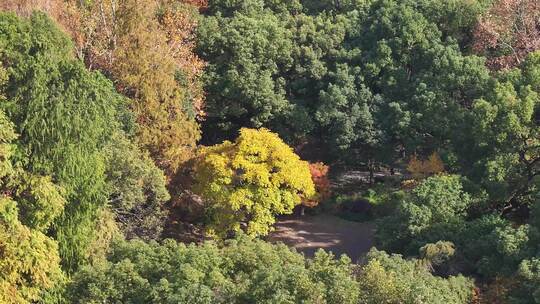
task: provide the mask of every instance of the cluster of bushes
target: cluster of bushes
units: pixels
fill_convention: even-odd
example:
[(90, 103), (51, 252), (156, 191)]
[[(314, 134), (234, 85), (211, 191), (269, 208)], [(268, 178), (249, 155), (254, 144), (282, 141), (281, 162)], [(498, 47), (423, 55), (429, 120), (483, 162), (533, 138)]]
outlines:
[(473, 298), (473, 282), (461, 276), (445, 279), (432, 275), (426, 266), (415, 260), (406, 260), (401, 257), (374, 250), (368, 254), (365, 266), (352, 265), (347, 257), (337, 258), (321, 250), (312, 259), (308, 259), (283, 245), (274, 245), (242, 236), (219, 244), (208, 242), (202, 245), (183, 245), (169, 240), (160, 245), (154, 242), (146, 243), (139, 241), (115, 243), (107, 262), (82, 269), (73, 277), (73, 282), (68, 286), (70, 303), (98, 303), (109, 302), (132, 303), (324, 303), (330, 304), (377, 303), (466, 303)]
[[(498, 285), (501, 290), (497, 295), (491, 295), (512, 303), (535, 303), (538, 299), (536, 284), (539, 272), (538, 263), (538, 243), (540, 235), (537, 211), (540, 207), (540, 201), (532, 205), (533, 211), (529, 224), (518, 224), (495, 213), (478, 213), (478, 209), (484, 207), (485, 201), (464, 190), (468, 180), (455, 175), (440, 175), (425, 179), (410, 192), (402, 193), (404, 197), (398, 201), (395, 210), (388, 216), (380, 219), (377, 226), (376, 241), (379, 248), (421, 259), (428, 256), (434, 273), (442, 276), (453, 275), (460, 273), (473, 276), (485, 282), (493, 282), (493, 286), (489, 285), (486, 289), (487, 294)], [(500, 278), (506, 278), (502, 284)], [(495, 299), (489, 297), (486, 302)]]

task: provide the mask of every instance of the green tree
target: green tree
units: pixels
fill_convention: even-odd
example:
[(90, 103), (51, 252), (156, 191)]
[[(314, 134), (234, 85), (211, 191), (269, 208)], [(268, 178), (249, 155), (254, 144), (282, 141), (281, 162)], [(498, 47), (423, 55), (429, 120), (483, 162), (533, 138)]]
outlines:
[(473, 297), (473, 289), (474, 285), (472, 281), (462, 276), (452, 276), (446, 279), (432, 275), (422, 264), (415, 260), (405, 260), (399, 255), (390, 255), (383, 251), (371, 250), (367, 258), (368, 262), (363, 267), (359, 278), (360, 288), (360, 303), (370, 304), (375, 303), (454, 303), (470, 303)]
[(352, 275), (349, 258), (336, 259), (330, 254), (319, 252), (313, 260), (307, 260), (301, 255), (292, 251), (284, 245), (273, 245), (260, 240), (256, 240), (243, 236), (218, 246), (214, 243), (208, 242), (198, 246), (193, 244), (188, 246), (168, 240), (161, 245), (154, 242), (144, 243), (139, 241), (121, 242), (115, 245), (106, 263), (82, 268), (74, 277), (69, 289), (71, 303), (115, 302), (130, 303), (289, 303), (308, 303), (349, 304), (357, 303), (358, 295), (358, 286)]
[(0, 302), (9, 303), (33, 303), (39, 300), (47, 289), (53, 288), (63, 280), (57, 243), (44, 234), (54, 220), (62, 212), (65, 202), (61, 194), (62, 190), (51, 182), (49, 178), (34, 176), (12, 166), (10, 157), (13, 152), (13, 147), (10, 142), (16, 138), (13, 125), (0, 109), (0, 194), (0, 267)]
[(356, 77), (347, 64), (340, 64), (335, 71), (329, 72), (329, 82), (328, 87), (320, 92), (319, 101), (320, 103), (315, 114), (315, 118), (321, 127), (327, 130), (322, 134), (328, 146), (335, 151), (346, 151), (352, 148), (374, 149), (384, 143), (384, 135), (378, 127), (374, 114), (381, 102), (380, 96), (376, 96)]
[(108, 164), (106, 171), (109, 199), (109, 204), (124, 235), (129, 239), (137, 237), (147, 240), (159, 238), (165, 221), (166, 214), (164, 203), (169, 200), (170, 196), (166, 188), (166, 179), (162, 171), (157, 167), (149, 156), (141, 151), (139, 147), (133, 143), (121, 132), (115, 132), (104, 149), (103, 153)]
[(374, 94), (379, 94), (383, 100), (374, 114), (391, 147), (401, 146), (407, 151), (413, 152), (418, 148), (435, 150), (439, 147), (447, 147), (450, 139), (461, 127), (464, 108), (480, 95), (489, 77), (481, 58), (462, 55), (455, 40), (443, 40), (442, 34), (436, 23), (432, 22), (413, 1), (388, 1), (382, 0), (373, 2), (365, 16), (360, 15), (351, 21), (353, 26), (361, 28), (350, 33), (354, 38), (349, 51), (352, 60), (360, 62), (361, 66), (359, 70), (362, 81)]
[(459, 146), (460, 159), (465, 172), (472, 179), (487, 189), (491, 200), (499, 204), (505, 213), (519, 207), (524, 204), (529, 205), (534, 201), (540, 180), (540, 157), (539, 140), (540, 128), (538, 121), (540, 110), (540, 76), (540, 53), (536, 52), (528, 56), (519, 69), (515, 69), (499, 74), (496, 80), (492, 80), (488, 91), (484, 97), (475, 101), (464, 133), (464, 140)]
[(277, 132), (289, 143), (317, 142), (322, 139), (327, 151), (332, 151), (335, 158), (357, 157), (372, 167), (375, 162), (390, 164), (408, 152), (442, 150), (444, 158), (455, 159), (454, 142), (459, 140), (467, 122), (465, 116), (474, 99), (481, 97), (490, 77), (481, 57), (463, 55), (469, 38), (467, 33), (474, 24), (478, 15), (488, 7), (490, 0), (473, 2), (462, 0), (445, 1), (345, 1), (291, 2), (288, 7), (281, 1), (210, 1), (207, 13), (198, 32), (198, 53), (209, 62), (204, 86), (208, 92), (208, 120), (204, 123), (205, 141), (215, 143), (241, 127), (267, 127)]
[(521, 261), (534, 254), (534, 232), (529, 225), (516, 225), (494, 213), (486, 213), (476, 218), (466, 211), (474, 206), (474, 202), (467, 193), (463, 192), (458, 178), (454, 176), (448, 176), (446, 182), (438, 177), (429, 178), (417, 187), (422, 190), (415, 190), (400, 202), (393, 214), (379, 222), (376, 238), (378, 245), (385, 249), (410, 255), (418, 255), (423, 260), (422, 264), (434, 266), (434, 270), (444, 275), (451, 271), (471, 272), (486, 278), (492, 278), (496, 276), (511, 276), (516, 272)]
[(540, 286), (540, 259), (537, 257), (531, 259), (525, 260), (521, 263), (518, 273), (518, 277), (520, 285), (516, 290), (511, 291), (510, 296), (510, 303), (540, 303), (540, 288), (537, 286)]
[(216, 142), (242, 127), (266, 127), (276, 131), (289, 142), (296, 142), (319, 130), (315, 117), (319, 91), (325, 88), (325, 78), (334, 63), (330, 60), (335, 56), (346, 34), (344, 17), (323, 14), (314, 16), (302, 13), (302, 5), (295, 1), (209, 1), (209, 14), (202, 21), (198, 33), (198, 53), (209, 62), (205, 79), (205, 88), (208, 93), (208, 119), (205, 124), (206, 140)]
[(208, 116), (206, 125), (210, 127), (214, 125), (223, 130), (233, 133), (241, 127), (256, 127), (267, 126), (278, 115), (285, 112), (290, 106), (285, 97), (285, 80), (281, 75), (283, 71), (289, 69), (292, 63), (291, 52), (292, 47), (291, 34), (283, 25), (279, 18), (271, 13), (260, 12), (249, 15), (240, 11), (231, 18), (227, 18), (220, 15), (208, 17), (201, 24), (198, 30), (198, 49), (203, 59), (210, 60), (205, 75), (207, 98), (207, 110)]
[(62, 215), (55, 222), (53, 226), (54, 235), (59, 244), (63, 265), (72, 270), (84, 261), (85, 252), (94, 234), (94, 227), (98, 211), (107, 201), (105, 171), (105, 158), (100, 152), (114, 130), (121, 126), (117, 119), (118, 109), (125, 105), (121, 96), (116, 93), (111, 83), (98, 73), (87, 71), (82, 64), (73, 57), (72, 45), (67, 37), (43, 14), (35, 13), (28, 19), (20, 19), (11, 14), (1, 13), (0, 18), (0, 59), (6, 67), (9, 77), (4, 86), (7, 100), (0, 105), (14, 123), (16, 131), (20, 136), (16, 143), (18, 148), (17, 159), (30, 173), (38, 175), (49, 175), (65, 189), (65, 196), (68, 202)]
[[(443, 224), (450, 224), (464, 219), (467, 214), (467, 209), (471, 206), (472, 201), (468, 193), (464, 192), (462, 186), (459, 176), (451, 175), (441, 175), (430, 177), (421, 182), (412, 192), (399, 202), (395, 213), (381, 222), (377, 234), (378, 241), (386, 248), (403, 249), (407, 244), (411, 244), (411, 240), (421, 235), (430, 233), (433, 226), (437, 226)], [(417, 252), (418, 247), (410, 249)]]

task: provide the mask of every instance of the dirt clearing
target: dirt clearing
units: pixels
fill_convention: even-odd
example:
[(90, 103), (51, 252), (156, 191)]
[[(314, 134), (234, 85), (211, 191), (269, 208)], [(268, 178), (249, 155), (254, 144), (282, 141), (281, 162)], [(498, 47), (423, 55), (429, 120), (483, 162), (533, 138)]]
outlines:
[(342, 254), (346, 254), (355, 262), (370, 250), (373, 244), (374, 224), (369, 222), (359, 222), (347, 221), (338, 217), (330, 215), (321, 215), (311, 216), (307, 215), (302, 217), (288, 217), (282, 219), (275, 225), (276, 229), (269, 237), (270, 242), (276, 242), (280, 241), (291, 247), (295, 248), (299, 251), (310, 257), (320, 248), (332, 252), (338, 256)]

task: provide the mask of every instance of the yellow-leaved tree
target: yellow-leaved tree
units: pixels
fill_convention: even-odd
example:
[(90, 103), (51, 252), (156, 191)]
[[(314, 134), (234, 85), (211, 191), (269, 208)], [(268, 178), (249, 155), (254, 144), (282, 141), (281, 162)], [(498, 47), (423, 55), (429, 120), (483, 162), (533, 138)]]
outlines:
[(435, 151), (425, 160), (419, 160), (416, 155), (411, 158), (407, 166), (407, 170), (411, 173), (412, 177), (417, 180), (426, 178), (427, 177), (444, 172), (445, 168), (444, 169), (444, 164), (439, 155)]
[(173, 1), (139, 0), (129, 0), (119, 1), (101, 0), (95, 2), (88, 12), (91, 17), (86, 23), (96, 22), (96, 29), (101, 42), (88, 49), (91, 55), (86, 60), (94, 60), (89, 66), (95, 65), (102, 70), (111, 74), (119, 91), (132, 99), (131, 107), (136, 117), (138, 125), (138, 140), (141, 146), (148, 151), (156, 163), (171, 177), (185, 161), (192, 157), (200, 134), (199, 125), (195, 118), (202, 115), (203, 92), (199, 79), (204, 64), (194, 53), (195, 8), (181, 5), (174, 5)]
[(302, 160), (275, 134), (265, 129), (254, 130), (245, 128), (240, 130), (240, 135), (235, 142), (226, 141), (221, 144), (202, 148), (196, 163), (194, 192), (202, 196), (205, 202), (208, 222), (207, 229), (208, 234), (220, 237), (226, 236), (230, 232), (244, 230), (249, 236), (265, 235), (270, 232), (275, 221), (275, 216), (279, 214), (290, 214), (295, 206), (300, 204), (303, 198), (308, 198), (315, 195), (315, 187), (311, 175), (308, 163)]

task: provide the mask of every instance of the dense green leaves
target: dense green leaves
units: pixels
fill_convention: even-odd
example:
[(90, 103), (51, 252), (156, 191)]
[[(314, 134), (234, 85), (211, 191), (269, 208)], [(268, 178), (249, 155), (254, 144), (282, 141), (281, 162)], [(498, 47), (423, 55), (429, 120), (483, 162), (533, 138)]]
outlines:
[(84, 255), (93, 236), (94, 224), (99, 207), (105, 204), (107, 197), (105, 186), (105, 161), (101, 151), (114, 129), (119, 127), (115, 112), (122, 99), (115, 91), (111, 83), (98, 73), (87, 71), (82, 64), (72, 57), (69, 40), (45, 15), (36, 13), (28, 20), (19, 19), (9, 14), (0, 14), (0, 31), (1, 59), (6, 67), (9, 77), (5, 87), (7, 101), (0, 105), (6, 112), (13, 122), (19, 137), (17, 144), (19, 148), (18, 160), (33, 173), (51, 175), (66, 191), (65, 196), (68, 201), (63, 214), (54, 224), (55, 235), (60, 244), (60, 250), (65, 266), (72, 269), (84, 260)]
[(358, 295), (357, 283), (353, 279), (348, 258), (336, 260), (329, 254), (320, 251), (311, 262), (283, 245), (273, 245), (243, 236), (235, 240), (227, 241), (224, 247), (211, 243), (206, 243), (200, 246), (179, 244), (169, 240), (160, 245), (153, 242), (147, 244), (140, 242), (122, 242), (115, 245), (107, 263), (84, 268), (74, 276), (74, 280), (69, 288), (72, 303), (118, 302), (127, 303), (288, 303), (322, 303), (337, 304), (356, 303)]
[(515, 207), (521, 202), (531, 202), (536, 191), (538, 182), (539, 164), (538, 136), (540, 128), (538, 121), (538, 115), (540, 107), (538, 80), (538, 72), (540, 68), (540, 54), (534, 53), (529, 56), (520, 69), (511, 70), (500, 75), (498, 80), (493, 81), (487, 94), (481, 99), (476, 100), (472, 109), (469, 128), (467, 133), (471, 137), (467, 137), (469, 144), (462, 146), (471, 148), (461, 150), (463, 162), (469, 164), (470, 168), (465, 168), (477, 181), (481, 181), (492, 195), (492, 199), (500, 202), (511, 203)]
[(108, 165), (105, 171), (109, 195), (109, 204), (114, 213), (122, 231), (127, 238), (139, 237), (146, 240), (159, 238), (163, 228), (165, 215), (164, 203), (169, 200), (170, 196), (166, 188), (166, 181), (163, 172), (157, 168), (148, 155), (144, 153), (121, 132), (115, 132), (103, 151)]
[(39, 300), (44, 292), (58, 284), (63, 278), (63, 274), (60, 268), (60, 258), (58, 252), (58, 245), (55, 241), (44, 234), (51, 222), (57, 217), (64, 207), (65, 201), (60, 194), (61, 190), (47, 178), (34, 176), (24, 172), (17, 166), (14, 170), (10, 163), (9, 143), (16, 138), (12, 125), (0, 109), (0, 165), (0, 301), (7, 303), (28, 303)]
[[(22, 1), (10, 0), (0, 6), (26, 15), (24, 19), (9, 13), (0, 14), (0, 302), (55, 302), (43, 296), (63, 297), (61, 263), (72, 280), (67, 301), (77, 303), (446, 303), (491, 302), (490, 293), (474, 298), (486, 285), (499, 300), (511, 303), (539, 303), (540, 179), (540, 53), (535, 53), (538, 37), (535, 1), (403, 0), (290, 1), (280, 0), (168, 0)], [(375, 245), (405, 257), (372, 250), (362, 266), (321, 252), (309, 260), (280, 245), (276, 246), (242, 236), (230, 241), (187, 246), (170, 241), (143, 243), (159, 239), (167, 217), (166, 206), (174, 206), (170, 227), (184, 226), (182, 210), (203, 210), (205, 221), (187, 229), (204, 226), (210, 234), (225, 238), (241, 229), (254, 236), (270, 233), (277, 215), (291, 213), (294, 207), (315, 194), (308, 167), (294, 152), (314, 161), (367, 167), (371, 178), (377, 167), (388, 169), (394, 176), (380, 199), (388, 216), (378, 221)], [(436, 157), (437, 170), (410, 170), (414, 179), (400, 184), (391, 181), (411, 178), (402, 170), (407, 162), (412, 169), (429, 155)], [(200, 131), (197, 119), (202, 120), (205, 146), (195, 153)], [(34, 2), (56, 20), (29, 11)], [(481, 288), (473, 292), (473, 283), (460, 274), (473, 275)], [(418, 172), (449, 172), (425, 179)], [(55, 23), (69, 32), (72, 42)]]
[(206, 89), (208, 101), (207, 109), (209, 121), (233, 132), (241, 126), (260, 127), (267, 124), (278, 115), (286, 111), (289, 105), (285, 97), (285, 82), (279, 75), (291, 66), (292, 62), (291, 53), (292, 43), (289, 31), (282, 26), (280, 20), (272, 14), (245, 15), (240, 13), (231, 18), (226, 18), (218, 16), (207, 19), (199, 29), (199, 47), (204, 58), (217, 58), (208, 66), (206, 76), (208, 82)]
[(425, 266), (415, 260), (405, 260), (399, 255), (390, 255), (382, 251), (372, 250), (367, 257), (368, 262), (363, 268), (359, 279), (361, 292), (359, 303), (369, 304), (374, 303), (454, 303), (469, 303), (473, 297), (473, 285), (472, 281), (462, 276), (450, 277), (445, 279), (432, 275)]
[[(336, 157), (345, 158), (359, 148), (363, 157), (391, 163), (396, 156), (396, 149), (405, 149), (412, 152), (420, 148), (428, 151), (442, 147), (447, 148), (454, 134), (463, 124), (464, 109), (483, 93), (489, 76), (481, 58), (463, 55), (456, 40), (451, 38), (458, 29), (469, 27), (481, 9), (462, 1), (454, 1), (445, 6), (435, 1), (356, 1), (320, 4), (318, 8), (306, 3), (305, 13), (283, 13), (267, 1), (246, 1), (242, 7), (210, 1), (209, 14), (204, 20), (199, 31), (199, 54), (209, 62), (206, 79), (209, 120), (205, 123), (206, 139), (212, 141), (225, 137), (220, 131), (231, 132), (243, 126), (270, 127), (289, 141), (296, 142), (306, 137), (322, 139)], [(444, 13), (460, 16), (461, 20), (449, 20)]]
[(459, 176), (449, 176), (441, 175), (426, 179), (408, 195), (398, 203), (397, 209), (394, 214), (386, 219), (384, 219), (378, 232), (378, 236), (380, 243), (387, 247), (392, 247), (393, 242), (399, 242), (398, 248), (408, 243), (416, 237), (430, 231), (434, 225), (449, 224), (460, 220), (465, 217), (467, 209), (471, 205), (471, 200), (469, 195), (463, 191)]

